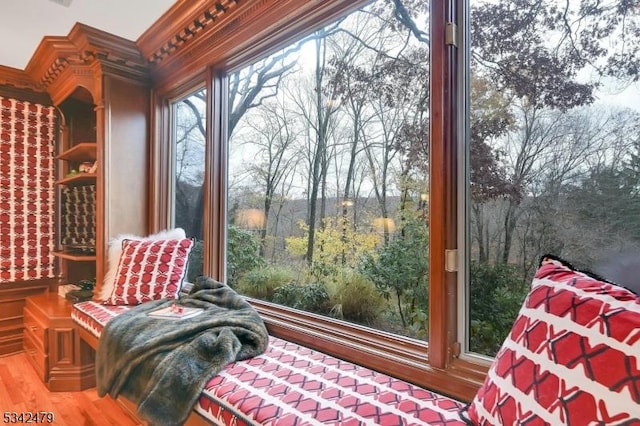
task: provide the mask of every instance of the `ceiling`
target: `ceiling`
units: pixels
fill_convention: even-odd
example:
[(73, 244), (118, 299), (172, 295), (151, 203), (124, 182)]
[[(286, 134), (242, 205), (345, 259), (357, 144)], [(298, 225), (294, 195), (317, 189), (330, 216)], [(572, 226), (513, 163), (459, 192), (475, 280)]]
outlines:
[(160, 17), (165, 13), (176, 0), (72, 0), (68, 8), (58, 3), (69, 3), (69, 0), (0, 0), (0, 65), (24, 69), (44, 36), (67, 36), (75, 23), (79, 22), (134, 41)]

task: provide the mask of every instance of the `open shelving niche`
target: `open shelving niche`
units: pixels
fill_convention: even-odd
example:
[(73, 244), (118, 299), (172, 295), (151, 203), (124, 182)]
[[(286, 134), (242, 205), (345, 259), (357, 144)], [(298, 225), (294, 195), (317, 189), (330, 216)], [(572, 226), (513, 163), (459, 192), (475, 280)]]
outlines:
[[(58, 230), (57, 249), (53, 254), (61, 260), (61, 274), (68, 282), (74, 282), (95, 277), (96, 271), (96, 245), (95, 236), (97, 231), (96, 220), (96, 199), (97, 173), (79, 172), (71, 174), (71, 170), (78, 171), (82, 163), (93, 163), (97, 161), (96, 125), (95, 108), (90, 94), (84, 88), (78, 88), (69, 98), (59, 104), (59, 110), (61, 117), (60, 137), (58, 143), (58, 154), (55, 158), (58, 162), (58, 178), (55, 183), (58, 188), (57, 202)], [(65, 218), (65, 202), (67, 208), (74, 203), (66, 198), (84, 187), (90, 188), (89, 192), (93, 193), (90, 202), (92, 206), (89, 210), (77, 205), (77, 213)], [(89, 229), (85, 229), (90, 239), (72, 244), (68, 241), (71, 237), (69, 217), (73, 217), (85, 225), (89, 224)]]

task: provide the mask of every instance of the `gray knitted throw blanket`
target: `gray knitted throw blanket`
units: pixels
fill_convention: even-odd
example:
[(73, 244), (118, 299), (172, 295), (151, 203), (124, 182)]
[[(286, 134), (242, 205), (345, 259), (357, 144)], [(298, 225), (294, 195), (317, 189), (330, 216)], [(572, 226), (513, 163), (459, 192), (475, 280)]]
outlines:
[[(107, 394), (116, 399), (120, 394), (137, 405), (138, 415), (147, 420), (153, 425), (179, 425), (185, 422), (207, 381), (222, 370), (227, 364), (259, 355), (267, 349), (268, 335), (264, 323), (256, 311), (245, 300), (226, 285), (207, 278), (199, 278), (188, 295), (177, 300), (161, 300), (144, 303), (110, 320), (102, 331), (96, 356), (96, 377), (98, 394), (102, 397)], [(148, 317), (148, 313), (174, 303), (184, 306), (203, 308), (205, 312), (193, 317), (176, 320)]]

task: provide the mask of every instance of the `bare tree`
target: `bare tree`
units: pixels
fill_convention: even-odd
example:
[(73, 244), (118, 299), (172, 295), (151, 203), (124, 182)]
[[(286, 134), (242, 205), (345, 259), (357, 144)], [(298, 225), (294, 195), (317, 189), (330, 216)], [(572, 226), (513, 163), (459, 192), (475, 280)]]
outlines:
[(202, 200), (202, 188), (204, 176), (203, 162), (205, 139), (204, 114), (206, 102), (205, 97), (205, 90), (198, 90), (179, 102), (174, 110), (176, 127), (175, 158), (175, 215), (176, 225), (184, 228), (187, 235), (200, 239), (202, 238)]
[(276, 197), (287, 197), (286, 193), (278, 194), (278, 190), (282, 188), (286, 177), (291, 174), (298, 160), (297, 151), (289, 149), (300, 135), (300, 131), (295, 124), (282, 103), (273, 100), (264, 102), (261, 108), (257, 109), (244, 126), (252, 131), (244, 138), (248, 138), (248, 142), (235, 141), (240, 146), (246, 146), (249, 151), (247, 154), (255, 158), (248, 169), (252, 182), (253, 189), (260, 188), (259, 192), (264, 194), (263, 204), (264, 220), (264, 225), (260, 230), (260, 255), (264, 257), (265, 253), (265, 242), (267, 234), (267, 225), (269, 221), (273, 202)]
[(314, 52), (313, 75), (310, 84), (304, 83), (290, 89), (289, 98), (296, 105), (298, 114), (307, 127), (307, 139), (308, 167), (307, 212), (308, 238), (307, 249), (305, 257), (308, 264), (312, 264), (316, 226), (323, 221), (317, 217), (319, 208), (318, 201), (322, 202), (323, 186), (328, 168), (328, 147), (331, 137), (333, 119), (337, 111), (337, 106), (332, 102), (336, 97), (336, 90), (335, 85), (330, 83), (326, 70), (329, 54), (326, 37), (328, 33), (327, 29), (320, 29), (316, 34), (314, 41)]
[[(521, 107), (521, 127), (504, 138), (500, 148), (504, 153), (503, 161), (510, 179), (521, 184), (526, 196), (522, 199), (503, 198), (498, 204), (486, 205), (492, 213), (484, 218), (484, 223), (476, 223), (476, 226), (490, 227), (489, 221), (492, 217), (501, 220), (500, 233), (498, 260), (504, 262), (512, 261), (514, 241), (518, 243), (517, 259), (522, 262), (545, 247), (550, 251), (559, 252), (563, 247), (563, 241), (569, 229), (574, 229), (565, 213), (566, 188), (578, 182), (590, 173), (599, 162), (604, 160), (618, 162), (617, 155), (612, 152), (612, 147), (620, 147), (628, 137), (621, 136), (637, 126), (636, 114), (625, 115), (615, 111), (607, 111), (592, 107), (585, 107), (564, 113)], [(531, 264), (521, 263), (525, 272), (530, 270)], [(473, 209), (480, 209), (479, 205), (475, 205)]]

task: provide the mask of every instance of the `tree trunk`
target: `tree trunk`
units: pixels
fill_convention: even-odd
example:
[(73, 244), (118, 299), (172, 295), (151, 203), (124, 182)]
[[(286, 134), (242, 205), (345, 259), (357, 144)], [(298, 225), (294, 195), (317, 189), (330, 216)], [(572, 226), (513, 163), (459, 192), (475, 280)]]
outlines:
[(324, 58), (323, 39), (319, 38), (315, 40), (316, 48), (316, 59), (315, 84), (317, 120), (316, 145), (312, 166), (311, 177), (311, 190), (309, 196), (308, 231), (308, 238), (306, 256), (307, 265), (312, 266), (314, 249), (316, 224), (318, 194), (322, 176), (322, 171), (324, 154), (326, 147), (328, 113), (327, 115), (322, 101), (322, 85), (324, 70)]
[(510, 257), (511, 247), (513, 243), (513, 239), (519, 215), (517, 211), (517, 207), (514, 202), (510, 201), (505, 215), (504, 224), (504, 243), (502, 252), (501, 259), (503, 263), (508, 263)]
[(473, 203), (472, 210), (475, 220), (476, 229), (475, 236), (478, 246), (478, 261), (481, 263), (488, 263), (488, 250), (487, 245), (488, 239), (485, 239), (485, 228), (483, 210), (483, 206), (477, 203)]

